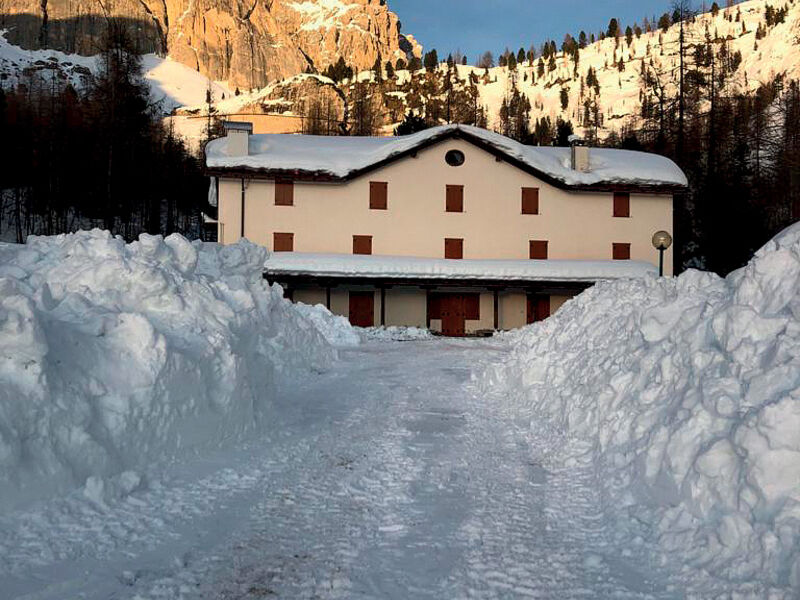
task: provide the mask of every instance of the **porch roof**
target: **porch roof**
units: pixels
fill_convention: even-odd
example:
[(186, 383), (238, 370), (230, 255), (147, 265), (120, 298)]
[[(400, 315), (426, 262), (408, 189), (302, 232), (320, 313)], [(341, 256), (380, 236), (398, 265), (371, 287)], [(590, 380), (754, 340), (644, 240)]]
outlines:
[(271, 278), (289, 277), (293, 279), (300, 277), (319, 279), (337, 279), (403, 282), (436, 281), (525, 283), (542, 282), (567, 283), (593, 283), (600, 280), (643, 277), (650, 273), (657, 274), (657, 269), (653, 264), (642, 261), (586, 260), (502, 260), (446, 259), (371, 255), (327, 254), (281, 252), (271, 254), (265, 264), (265, 274)]

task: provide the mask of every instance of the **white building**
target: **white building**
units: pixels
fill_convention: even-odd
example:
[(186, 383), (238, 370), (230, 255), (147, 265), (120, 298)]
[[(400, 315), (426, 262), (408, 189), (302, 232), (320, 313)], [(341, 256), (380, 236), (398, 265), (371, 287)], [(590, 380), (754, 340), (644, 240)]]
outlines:
[[(610, 149), (530, 147), (486, 130), (460, 125), (438, 127), (405, 137), (378, 138), (254, 135), (248, 124), (230, 123), (225, 137), (208, 143), (206, 164), (215, 182), (219, 213), (218, 240), (230, 244), (244, 237), (274, 252), (265, 267), (267, 279), (281, 283), (294, 301), (323, 304), (359, 325), (411, 325), (430, 328), (452, 335), (517, 327), (548, 316), (570, 297), (601, 279), (636, 276), (655, 270), (659, 255), (650, 242), (654, 231), (673, 229), (673, 195), (686, 189), (686, 177), (671, 160), (651, 154)], [(665, 272), (672, 272), (672, 253), (666, 252)]]

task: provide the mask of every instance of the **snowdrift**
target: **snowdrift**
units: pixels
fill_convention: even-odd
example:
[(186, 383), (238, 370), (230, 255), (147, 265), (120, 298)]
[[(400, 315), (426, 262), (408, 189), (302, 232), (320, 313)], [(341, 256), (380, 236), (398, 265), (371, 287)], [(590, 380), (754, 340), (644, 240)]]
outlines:
[(218, 444), (251, 432), (269, 418), (269, 403), (281, 378), (298, 377), (298, 371), (327, 369), (337, 355), (315, 325), (283, 298), (279, 287), (269, 287), (260, 275), (267, 251), (246, 241), (227, 247), (188, 241), (177, 234), (166, 237), (144, 235), (129, 245), (105, 232), (95, 231), (49, 237), (30, 237), (26, 246), (0, 245), (0, 509), (84, 485), (88, 494), (130, 491), (140, 484), (138, 471), (155, 460), (168, 459), (202, 446)]
[(652, 533), (661, 548), (679, 558), (698, 576), (705, 572), (721, 585), (758, 597), (796, 597), (800, 592), (800, 224), (795, 224), (762, 248), (747, 266), (724, 278), (692, 270), (674, 279), (655, 278), (601, 283), (569, 302), (551, 319), (508, 336), (514, 345), (510, 360), (483, 375), (482, 386), (506, 386), (532, 427), (549, 429), (557, 439), (564, 435), (589, 443), (609, 510), (620, 526)]

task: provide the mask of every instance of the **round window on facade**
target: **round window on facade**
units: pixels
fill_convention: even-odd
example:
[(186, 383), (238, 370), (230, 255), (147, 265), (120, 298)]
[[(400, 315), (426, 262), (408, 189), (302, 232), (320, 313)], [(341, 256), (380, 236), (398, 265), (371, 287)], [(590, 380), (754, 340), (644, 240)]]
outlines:
[(459, 150), (451, 150), (446, 153), (445, 158), (447, 164), (451, 166), (456, 167), (463, 165), (465, 161), (465, 156), (463, 152)]

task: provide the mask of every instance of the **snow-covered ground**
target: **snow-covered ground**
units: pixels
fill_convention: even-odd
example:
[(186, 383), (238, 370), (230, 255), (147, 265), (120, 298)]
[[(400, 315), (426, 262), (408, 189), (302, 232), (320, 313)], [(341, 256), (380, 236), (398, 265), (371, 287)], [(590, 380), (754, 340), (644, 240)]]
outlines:
[(617, 541), (608, 528), (593, 466), (579, 444), (562, 446), (558, 455), (536, 438), (502, 395), (484, 395), (470, 375), (503, 356), (507, 349), (502, 342), (435, 340), (408, 342), (370, 342), (345, 352), (336, 369), (304, 378), (279, 391), (268, 431), (258, 439), (175, 466), (123, 499), (98, 504), (78, 493), (1, 519), (0, 586), (10, 597), (63, 598), (468, 598), (549, 597), (570, 598), (678, 598), (681, 588), (669, 567), (656, 563), (648, 542)]
[(265, 252), (245, 243), (225, 249), (148, 236), (130, 246), (99, 232), (0, 246), (0, 462), (5, 506), (0, 513), (0, 588), (3, 598), (470, 598), (798, 598), (800, 582), (800, 223), (766, 245), (748, 266), (725, 279), (693, 271), (674, 279), (645, 278), (601, 283), (568, 303), (549, 320), (490, 340), (437, 339), (418, 331), (353, 330), (321, 307), (292, 306), (260, 278)]

